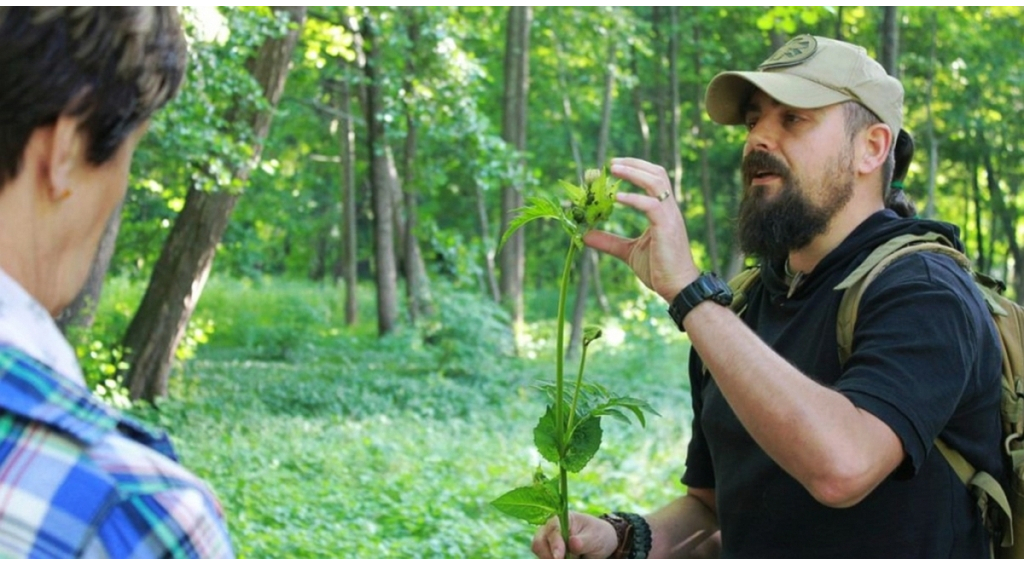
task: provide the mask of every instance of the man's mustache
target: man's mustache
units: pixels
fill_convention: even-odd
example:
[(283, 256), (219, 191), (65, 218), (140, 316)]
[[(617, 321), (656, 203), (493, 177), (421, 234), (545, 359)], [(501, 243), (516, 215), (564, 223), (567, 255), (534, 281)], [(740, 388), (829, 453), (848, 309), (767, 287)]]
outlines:
[(755, 151), (750, 153), (743, 159), (742, 166), (742, 171), (745, 188), (750, 186), (754, 178), (761, 174), (772, 174), (777, 175), (785, 180), (790, 177), (790, 169), (776, 157), (769, 153), (762, 151)]

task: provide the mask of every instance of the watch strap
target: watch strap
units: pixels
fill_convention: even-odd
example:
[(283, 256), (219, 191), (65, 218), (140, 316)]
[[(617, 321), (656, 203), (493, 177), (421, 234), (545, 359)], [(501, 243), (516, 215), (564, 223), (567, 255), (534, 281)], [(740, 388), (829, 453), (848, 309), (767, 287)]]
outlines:
[(698, 278), (681, 290), (673, 300), (668, 311), (674, 321), (681, 332), (685, 332), (683, 321), (692, 309), (704, 301), (711, 300), (722, 305), (730, 305), (733, 297), (731, 289), (728, 284), (712, 272), (701, 273)]

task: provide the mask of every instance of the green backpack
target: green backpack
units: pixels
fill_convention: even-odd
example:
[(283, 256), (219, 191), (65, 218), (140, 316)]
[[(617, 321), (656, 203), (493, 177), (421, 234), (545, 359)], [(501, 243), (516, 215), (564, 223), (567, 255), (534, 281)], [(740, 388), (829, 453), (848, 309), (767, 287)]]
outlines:
[[(972, 270), (970, 259), (953, 247), (950, 241), (936, 232), (925, 235), (904, 235), (896, 237), (877, 248), (846, 278), (835, 289), (844, 292), (837, 315), (837, 339), (841, 364), (845, 363), (851, 354), (853, 335), (859, 301), (870, 283), (888, 266), (903, 256), (924, 251), (941, 253), (954, 258), (971, 276), (984, 297), (1002, 342), (1001, 416), (1005, 454), (1012, 467), (1010, 491), (1006, 492), (995, 478), (983, 471), (978, 471), (959, 453), (937, 438), (935, 444), (963, 482), (975, 495), (988, 527), (993, 533), (994, 555), (1001, 558), (1024, 558), (1024, 308), (1002, 295), (1003, 283)], [(751, 267), (743, 271), (730, 281), (734, 294), (732, 309), (739, 315), (746, 307), (746, 293), (759, 278), (759, 267)]]

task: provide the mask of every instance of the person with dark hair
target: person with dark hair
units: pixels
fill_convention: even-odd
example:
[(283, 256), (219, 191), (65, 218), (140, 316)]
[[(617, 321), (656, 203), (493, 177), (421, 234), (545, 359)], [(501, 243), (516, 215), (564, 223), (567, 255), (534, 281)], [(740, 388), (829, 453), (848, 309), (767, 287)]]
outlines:
[(168, 438), (101, 403), (87, 390), (75, 353), (52, 321), (82, 289), (108, 219), (125, 195), (131, 159), (152, 115), (178, 92), (185, 68), (186, 44), (175, 7), (0, 7), (0, 557), (62, 558), (229, 557), (233, 554), (220, 505), (206, 485), (179, 465)]
[(978, 503), (934, 444), (939, 439), (991, 476), (1007, 477), (1000, 449), (1000, 342), (984, 301), (968, 273), (946, 254), (919, 251), (895, 261), (868, 286), (860, 301), (849, 358), (840, 361), (836, 318), (843, 292), (836, 289), (877, 247), (899, 235), (939, 234), (962, 250), (955, 226), (916, 218), (901, 186), (914, 148), (903, 128), (903, 87), (860, 47), (827, 38), (801, 35), (791, 40), (752, 72), (724, 72), (712, 79), (705, 96), (707, 113), (717, 122), (747, 127), (742, 164), (743, 195), (738, 218), (738, 240), (744, 252), (760, 260), (760, 276), (744, 293), (745, 306), (739, 315), (733, 311), (731, 287), (712, 273), (701, 273), (694, 261), (685, 227), (664, 168), (638, 159), (615, 159), (610, 172), (642, 189), (643, 193), (620, 192), (617, 201), (645, 213), (650, 225), (638, 239), (591, 231), (584, 242), (627, 263), (642, 282), (670, 304), (669, 315), (692, 342), (689, 370), (694, 416), (683, 481), (686, 494), (647, 516), (620, 511), (600, 517), (572, 513), (568, 548), (563, 542), (555, 518), (539, 528), (532, 549), (541, 557), (562, 557), (567, 551), (586, 557), (889, 558), (902, 557), (981, 558), (990, 555), (990, 534)]

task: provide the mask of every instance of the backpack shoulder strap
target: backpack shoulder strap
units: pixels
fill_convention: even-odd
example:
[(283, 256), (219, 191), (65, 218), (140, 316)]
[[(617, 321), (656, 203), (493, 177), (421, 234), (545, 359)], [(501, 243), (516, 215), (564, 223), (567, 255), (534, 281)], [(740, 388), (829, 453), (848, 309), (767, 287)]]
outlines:
[(741, 315), (745, 310), (748, 300), (748, 292), (759, 279), (761, 266), (752, 266), (745, 269), (730, 279), (728, 283), (733, 293), (733, 300), (730, 307), (737, 315)]
[(878, 247), (846, 278), (833, 289), (844, 292), (837, 314), (837, 340), (841, 365), (846, 363), (852, 351), (853, 334), (859, 303), (868, 285), (881, 274), (884, 269), (901, 258), (912, 253), (925, 251), (936, 252), (950, 256), (964, 269), (970, 271), (970, 259), (952, 246), (948, 239), (937, 233), (930, 233), (926, 235), (905, 235), (896, 237)]

